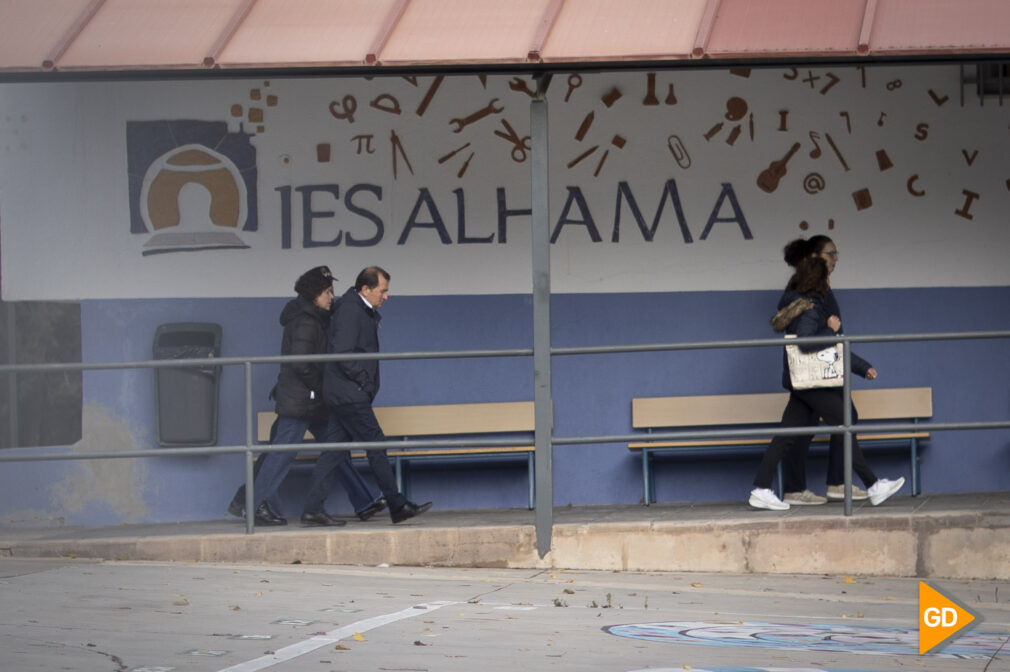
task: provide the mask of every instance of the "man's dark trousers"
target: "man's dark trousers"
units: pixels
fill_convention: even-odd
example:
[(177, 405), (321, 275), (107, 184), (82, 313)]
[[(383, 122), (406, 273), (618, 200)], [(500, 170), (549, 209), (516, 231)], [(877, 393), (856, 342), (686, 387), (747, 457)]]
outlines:
[[(335, 405), (332, 410), (337, 420), (354, 442), (378, 442), (387, 440), (379, 424), (371, 404), (366, 402)], [(371, 449), (366, 451), (368, 461), (375, 480), (387, 502), (391, 512), (398, 511), (407, 501), (406, 497), (398, 491), (395, 477), (385, 449)]]

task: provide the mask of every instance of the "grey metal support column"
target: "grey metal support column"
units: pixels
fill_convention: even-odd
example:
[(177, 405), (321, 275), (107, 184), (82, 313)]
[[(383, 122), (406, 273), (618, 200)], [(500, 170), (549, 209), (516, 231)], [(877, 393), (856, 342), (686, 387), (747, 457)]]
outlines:
[[(9, 447), (19, 446), (19, 405), (17, 372), (9, 372), (7, 376), (8, 385), (9, 409), (8, 427), (9, 435)], [(16, 339), (17, 333), (14, 303), (10, 302), (4, 304), (6, 311), (7, 339), (7, 362), (11, 364), (17, 364), (17, 356)]]
[(551, 300), (550, 263), (548, 131), (548, 108), (544, 97), (547, 82), (541, 79), (537, 99), (531, 101), (530, 116), (531, 124), (532, 224), (533, 337), (535, 424), (535, 462), (536, 480), (535, 527), (538, 553), (541, 559), (550, 551), (553, 522), (553, 509), (552, 426), (553, 412), (551, 382), (550, 304)]

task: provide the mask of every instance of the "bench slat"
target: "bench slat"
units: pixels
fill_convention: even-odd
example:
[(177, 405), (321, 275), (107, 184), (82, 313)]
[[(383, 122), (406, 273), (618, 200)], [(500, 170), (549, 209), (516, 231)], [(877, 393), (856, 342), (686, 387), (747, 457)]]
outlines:
[[(447, 435), (516, 432), (534, 432), (534, 402), (517, 402), (498, 402), (434, 405), (374, 407), (375, 414), (386, 437), (413, 437)], [(277, 416), (274, 412), (265, 411), (257, 413), (257, 438), (260, 443), (269, 442), (270, 429)], [(306, 431), (305, 438), (311, 440), (312, 434)]]
[(395, 437), (493, 433), (533, 431), (535, 421), (534, 402), (503, 402), (383, 407), (373, 408), (385, 435)]
[[(762, 424), (778, 423), (788, 399), (788, 392), (775, 393), (712, 395), (634, 398), (632, 402), (632, 426), (636, 429), (718, 425)], [(853, 401), (859, 411), (860, 420), (871, 420), (933, 417), (931, 387), (910, 388), (866, 389), (853, 391)]]

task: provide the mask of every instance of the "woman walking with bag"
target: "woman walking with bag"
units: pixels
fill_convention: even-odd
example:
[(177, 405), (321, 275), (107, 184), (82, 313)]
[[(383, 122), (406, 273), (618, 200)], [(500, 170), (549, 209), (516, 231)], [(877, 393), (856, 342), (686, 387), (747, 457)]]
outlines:
[[(779, 313), (772, 319), (776, 328), (798, 337), (829, 336), (841, 333), (842, 328), (837, 301), (830, 289), (828, 278), (838, 254), (835, 244), (823, 235), (808, 240), (798, 239), (789, 244), (785, 251), (786, 261), (797, 268), (779, 301)], [(780, 424), (782, 428), (812, 426), (821, 418), (829, 425), (843, 425), (844, 399), (842, 387), (822, 387), (810, 389), (794, 389), (787, 359), (784, 354), (783, 386), (791, 393)], [(760, 464), (749, 500), (751, 506), (758, 509), (785, 510), (791, 506), (781, 500), (770, 490), (776, 467), (783, 456), (790, 451), (800, 436), (778, 436), (772, 440)], [(903, 486), (904, 477), (894, 481), (877, 478), (866, 462), (857, 440), (852, 436), (852, 468), (867, 487), (868, 497), (873, 505), (879, 505)], [(829, 492), (841, 487), (844, 482), (843, 434), (832, 434), (830, 443), (828, 481)], [(877, 378), (877, 372), (869, 363), (848, 351), (845, 356), (851, 357), (852, 372), (871, 380)], [(825, 350), (824, 345), (802, 345), (798, 348), (806, 354)], [(859, 417), (853, 405), (851, 422), (856, 423)]]

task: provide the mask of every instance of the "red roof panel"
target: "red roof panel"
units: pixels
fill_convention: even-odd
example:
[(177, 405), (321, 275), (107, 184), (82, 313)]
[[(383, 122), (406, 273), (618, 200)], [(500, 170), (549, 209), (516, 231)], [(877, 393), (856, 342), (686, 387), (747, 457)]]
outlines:
[(112, 69), (183, 68), (202, 67), (204, 58), (210, 54), (213, 46), (241, 4), (241, 0), (107, 0), (72, 43), (57, 64), (62, 69)]
[(63, 38), (90, 4), (92, 0), (53, 0), (46, 2), (35, 0), (6, 0), (0, 3), (0, 69), (41, 69), (45, 60), (50, 57)]
[(601, 2), (597, 0), (566, 0), (545, 45), (542, 55), (545, 61), (600, 60), (620, 60), (638, 58), (688, 58), (691, 53), (700, 22), (706, 6), (706, 0), (624, 0), (620, 2)]
[(304, 67), (310, 65), (359, 65), (363, 63), (375, 37), (398, 0), (341, 0), (338, 5), (332, 0), (258, 0), (215, 61), (223, 67), (277, 66), (282, 65)]
[(947, 0), (878, 0), (870, 42), (870, 53), (887, 51), (900, 52), (946, 51), (962, 52), (1007, 51), (1010, 47), (1010, 2), (1003, 0), (961, 0), (954, 2)]
[(847, 52), (855, 55), (867, 0), (733, 0), (721, 0), (709, 40), (705, 48), (706, 55), (713, 57), (806, 55), (836, 55)]
[(416, 63), (503, 62), (524, 62), (533, 45), (539, 23), (550, 4), (550, 0), (510, 0), (506, 2), (482, 2), (471, 0), (411, 0), (404, 13), (378, 57), (382, 63), (391, 64)]

